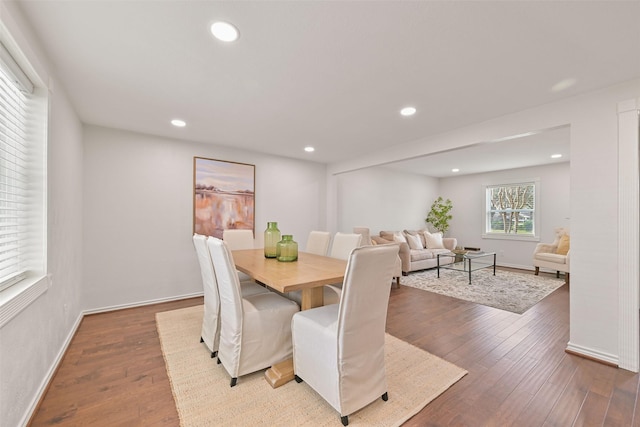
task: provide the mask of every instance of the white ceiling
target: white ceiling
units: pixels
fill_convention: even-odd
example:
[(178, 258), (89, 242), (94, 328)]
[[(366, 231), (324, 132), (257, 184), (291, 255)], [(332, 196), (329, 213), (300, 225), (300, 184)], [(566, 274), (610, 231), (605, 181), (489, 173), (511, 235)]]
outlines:
[[(537, 166), (570, 161), (570, 130), (568, 126), (536, 133), (514, 136), (498, 141), (486, 141), (462, 148), (391, 163), (385, 166), (392, 169), (401, 171), (427, 175), (440, 178), (518, 168)], [(556, 154), (561, 154), (560, 158), (551, 158)], [(459, 170), (453, 173), (454, 168)]]
[[(19, 5), (39, 36), (82, 122), (186, 140), (199, 141), (327, 163), (336, 162), (585, 92), (640, 77), (640, 1), (361, 1), (174, 1), (18, 0)], [(227, 20), (239, 27), (241, 38), (231, 45), (215, 40), (208, 31), (214, 20)], [(512, 165), (535, 152), (521, 147), (501, 162)], [(554, 84), (569, 78), (577, 80), (575, 85), (557, 93), (551, 90)], [(399, 109), (410, 104), (419, 110), (414, 117), (400, 117)], [(173, 117), (188, 122), (181, 130), (168, 124)], [(533, 148), (543, 145), (538, 139), (523, 145)], [(303, 152), (305, 144), (317, 147), (313, 154)], [(484, 144), (474, 148), (496, 148), (501, 145)], [(472, 164), (460, 162), (459, 167), (468, 171)], [(464, 152), (446, 154), (462, 160)], [(472, 151), (475, 163), (484, 154)], [(418, 170), (433, 168), (419, 163)], [(507, 149), (489, 155), (495, 158)], [(568, 137), (561, 149), (568, 149)]]

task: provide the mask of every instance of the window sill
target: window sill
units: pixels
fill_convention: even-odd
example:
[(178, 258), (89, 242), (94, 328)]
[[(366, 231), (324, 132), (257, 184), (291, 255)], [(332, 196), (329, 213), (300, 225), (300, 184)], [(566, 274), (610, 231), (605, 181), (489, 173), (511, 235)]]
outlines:
[(49, 286), (49, 279), (45, 276), (39, 276), (37, 277), (27, 278), (16, 284), (0, 292), (0, 328), (1, 328), (34, 301), (41, 295), (46, 292)]
[(485, 239), (506, 240), (523, 241), (539, 242), (540, 240), (539, 236), (528, 236), (520, 235), (498, 234), (482, 234), (482, 238)]

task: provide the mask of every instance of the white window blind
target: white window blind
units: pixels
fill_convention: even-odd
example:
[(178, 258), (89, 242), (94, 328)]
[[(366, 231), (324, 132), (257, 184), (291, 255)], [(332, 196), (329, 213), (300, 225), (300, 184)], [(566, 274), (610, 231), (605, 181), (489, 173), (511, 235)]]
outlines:
[(20, 281), (26, 275), (26, 268), (25, 249), (27, 245), (27, 222), (28, 165), (27, 127), (29, 94), (23, 87), (19, 87), (15, 75), (4, 64), (0, 62), (0, 290)]

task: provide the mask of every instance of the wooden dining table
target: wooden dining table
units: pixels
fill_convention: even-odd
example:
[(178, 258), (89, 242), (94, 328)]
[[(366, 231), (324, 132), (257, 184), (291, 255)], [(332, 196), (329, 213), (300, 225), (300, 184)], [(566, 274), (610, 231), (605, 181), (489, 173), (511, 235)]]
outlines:
[[(265, 258), (263, 249), (233, 250), (232, 252), (236, 269), (250, 276), (255, 280), (277, 291), (284, 293), (301, 290), (301, 310), (322, 306), (324, 302), (323, 285), (343, 283), (347, 261), (340, 259), (303, 252), (299, 252), (297, 261), (291, 262), (280, 262), (273, 258)], [(274, 389), (280, 386), (294, 378), (293, 359), (289, 359), (274, 365), (265, 372), (265, 377)]]

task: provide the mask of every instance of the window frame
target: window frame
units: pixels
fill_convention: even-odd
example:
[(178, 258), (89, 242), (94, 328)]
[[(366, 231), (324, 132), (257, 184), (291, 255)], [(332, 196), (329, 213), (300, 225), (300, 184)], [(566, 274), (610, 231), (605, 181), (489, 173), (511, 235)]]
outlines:
[[(494, 184), (483, 184), (483, 202), (482, 239), (510, 240), (525, 241), (540, 241), (539, 231), (540, 207), (540, 178), (516, 180)], [(515, 234), (495, 232), (490, 232), (490, 212), (492, 212), (489, 194), (489, 190), (498, 187), (526, 186), (527, 185), (533, 185), (534, 191), (534, 204), (533, 209), (523, 209), (519, 211), (533, 212), (532, 216), (533, 224), (533, 233), (521, 234)]]
[(25, 242), (25, 265), (23, 277), (0, 289), (0, 329), (8, 322), (48, 290), (52, 283), (51, 276), (47, 272), (47, 150), (49, 111), (49, 92), (42, 79), (32, 66), (20, 47), (12, 37), (4, 23), (0, 21), (0, 62), (3, 69), (20, 91), (29, 94), (28, 99), (27, 115), (31, 120), (27, 121), (27, 142), (29, 146), (28, 165), (25, 171), (27, 178), (28, 207), (24, 218), (27, 223), (27, 236)]
[(26, 249), (28, 226), (27, 207), (29, 203), (28, 189), (29, 185), (29, 169), (27, 165), (29, 159), (28, 148), (30, 143), (26, 135), (28, 123), (30, 93), (21, 86), (3, 59), (0, 63), (0, 131), (0, 187), (0, 235), (2, 243), (0, 245), (0, 291), (4, 290), (25, 279), (27, 274)]

